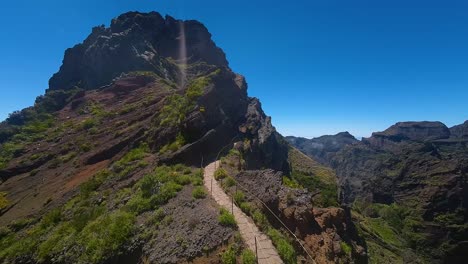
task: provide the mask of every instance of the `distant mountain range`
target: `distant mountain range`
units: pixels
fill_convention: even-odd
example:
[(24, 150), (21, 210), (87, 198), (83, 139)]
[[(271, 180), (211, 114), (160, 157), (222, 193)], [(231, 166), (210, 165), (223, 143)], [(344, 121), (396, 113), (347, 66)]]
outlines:
[[(371, 220), (360, 221), (364, 223), (386, 219), (381, 225), (389, 227), (386, 231), (399, 238), (395, 241), (385, 236), (383, 228), (369, 228), (369, 237), (375, 235), (380, 239), (375, 248), (382, 247), (390, 250), (388, 261), (410, 261), (411, 255), (407, 258), (400, 253), (405, 252), (405, 246), (410, 245), (421, 257), (421, 262), (439, 260), (445, 263), (462, 263), (467, 256), (467, 248), (466, 240), (468, 236), (467, 219), (468, 190), (466, 174), (468, 170), (468, 137), (467, 132), (468, 122), (450, 128), (439, 122), (400, 122), (381, 132), (373, 133), (371, 137), (359, 141), (347, 132), (311, 139), (290, 137), (286, 138), (290, 143), (307, 155), (331, 167), (336, 171), (341, 191), (340, 195), (342, 203), (351, 205)], [(386, 208), (389, 205), (397, 209), (392, 217)]]

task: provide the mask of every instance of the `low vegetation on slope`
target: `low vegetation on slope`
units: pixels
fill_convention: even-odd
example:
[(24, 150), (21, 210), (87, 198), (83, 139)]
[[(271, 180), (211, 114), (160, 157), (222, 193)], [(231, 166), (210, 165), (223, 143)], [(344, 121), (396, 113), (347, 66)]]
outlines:
[(244, 213), (252, 218), (259, 229), (270, 237), (280, 256), (284, 262), (290, 264), (297, 263), (297, 254), (290, 237), (272, 225), (262, 211), (262, 207), (258, 205), (256, 200), (248, 200), (241, 186), (235, 186), (238, 184), (235, 179), (235, 175), (240, 172), (239, 168), (242, 168), (244, 163), (242, 153), (237, 150), (231, 149), (226, 156), (221, 158), (221, 166), (215, 172), (215, 179), (219, 181), (225, 192), (232, 197), (235, 203)]
[(395, 204), (388, 205), (382, 204), (372, 204), (358, 198), (353, 205), (353, 217), (361, 234), (365, 238), (368, 247), (369, 263), (405, 263), (411, 260), (414, 263), (425, 263), (429, 260), (421, 258), (411, 248), (418, 247), (417, 243), (420, 243), (424, 238), (418, 231), (422, 223), (421, 219), (413, 217), (409, 208), (402, 207)]
[[(179, 216), (172, 216), (170, 211), (163, 211), (163, 206), (178, 194), (186, 185), (201, 185), (202, 174), (199, 170), (179, 165), (171, 167), (161, 166), (142, 178), (133, 185), (114, 193), (104, 187), (119, 176), (117, 172), (106, 170), (100, 171), (87, 182), (81, 185), (80, 192), (72, 199), (63, 206), (51, 211), (39, 219), (26, 219), (2, 228), (0, 235), (0, 259), (6, 263), (25, 262), (33, 261), (40, 263), (54, 262), (67, 263), (100, 263), (104, 260), (117, 256), (126, 252), (133, 246), (137, 246), (146, 240), (150, 240), (153, 235), (148, 229), (160, 230), (170, 218)], [(124, 160), (138, 152), (140, 150), (129, 153)], [(144, 212), (156, 212), (148, 214)]]
[(287, 177), (284, 178), (284, 184), (293, 188), (302, 187), (306, 188), (311, 192), (316, 194), (313, 199), (314, 205), (321, 207), (338, 206), (338, 189), (336, 176), (333, 170), (318, 163), (302, 153), (294, 147), (290, 147), (288, 156), (291, 169), (291, 174), (289, 178)]

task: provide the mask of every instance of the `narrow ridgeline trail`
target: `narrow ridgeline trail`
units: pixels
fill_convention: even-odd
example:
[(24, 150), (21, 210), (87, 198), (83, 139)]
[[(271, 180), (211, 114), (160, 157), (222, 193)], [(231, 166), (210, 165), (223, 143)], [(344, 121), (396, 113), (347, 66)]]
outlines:
[(230, 212), (232, 210), (239, 229), (240, 235), (247, 244), (249, 249), (255, 253), (257, 251), (259, 264), (272, 264), (283, 263), (277, 252), (277, 251), (272, 242), (266, 235), (259, 230), (253, 221), (234, 204), (233, 206), (232, 200), (224, 191), (219, 184), (214, 178), (214, 174), (216, 169), (219, 164), (219, 161), (215, 161), (204, 168), (204, 184), (208, 191), (216, 202), (222, 207), (226, 209)]

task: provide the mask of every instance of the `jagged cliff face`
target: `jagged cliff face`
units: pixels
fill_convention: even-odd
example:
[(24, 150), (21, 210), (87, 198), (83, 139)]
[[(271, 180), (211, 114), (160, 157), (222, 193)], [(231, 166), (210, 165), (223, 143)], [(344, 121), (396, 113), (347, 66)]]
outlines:
[[(389, 248), (398, 254), (398, 247), (407, 246), (413, 248), (423, 256), (421, 262), (430, 258), (434, 261), (449, 263), (462, 263), (466, 255), (466, 244), (462, 241), (467, 237), (468, 193), (466, 177), (468, 158), (467, 140), (464, 136), (464, 124), (450, 129), (440, 122), (403, 122), (396, 124), (384, 131), (375, 133), (369, 138), (363, 138), (362, 142), (355, 142), (351, 144), (342, 144), (340, 149), (332, 148), (324, 161), (336, 170), (341, 189), (340, 193), (342, 202), (359, 208), (363, 215), (370, 215), (372, 220), (388, 217), (389, 211), (395, 213), (397, 221), (389, 225), (401, 239), (393, 242)], [(324, 157), (319, 152), (308, 151), (308, 155), (320, 158)], [(404, 261), (416, 256), (409, 254)], [(390, 210), (385, 205), (395, 204)], [(336, 136), (339, 141), (341, 136)]]
[[(193, 200), (191, 191), (200, 184), (199, 173), (193, 168), (205, 165), (227, 152), (234, 142), (246, 144), (245, 159), (246, 168), (266, 168), (288, 171), (288, 146), (276, 132), (269, 117), (265, 115), (258, 99), (248, 97), (246, 79), (231, 70), (221, 49), (215, 45), (208, 30), (198, 21), (183, 21), (153, 13), (130, 12), (114, 19), (109, 27), (96, 27), (85, 41), (66, 51), (62, 67), (50, 80), (50, 86), (45, 95), (38, 98), (34, 106), (15, 113), (0, 125), (0, 248), (0, 262), (13, 263), (27, 263), (38, 262), (69, 263), (78, 259), (80, 263), (100, 263), (107, 260), (121, 263), (136, 262), (135, 258), (171, 263), (200, 257), (204, 254), (220, 259), (217, 251), (234, 234), (232, 229), (218, 225), (217, 210), (208, 200)], [(123, 226), (115, 231), (112, 241), (103, 242), (86, 236), (100, 231), (99, 224), (110, 226)], [(96, 248), (88, 243), (102, 243), (102, 248)], [(171, 179), (161, 178), (164, 173), (173, 175)]]
[(201, 62), (220, 67), (228, 67), (228, 63), (222, 50), (215, 45), (208, 30), (199, 21), (181, 21), (168, 16), (164, 18), (158, 13), (154, 12), (146, 14), (131, 12), (122, 15), (112, 21), (109, 28), (102, 26), (94, 28), (90, 36), (82, 43), (66, 51), (61, 69), (49, 81), (50, 90), (67, 89), (77, 86), (86, 89), (95, 89), (108, 84), (122, 73), (134, 71), (151, 71), (167, 79), (178, 80), (185, 77), (181, 73), (180, 68), (168, 61), (191, 64)]

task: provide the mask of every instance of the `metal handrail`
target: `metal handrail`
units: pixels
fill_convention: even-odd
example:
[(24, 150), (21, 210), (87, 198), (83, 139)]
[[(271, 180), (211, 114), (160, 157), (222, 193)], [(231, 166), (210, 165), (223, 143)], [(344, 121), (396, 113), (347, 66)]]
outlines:
[[(263, 201), (239, 183), (236, 179), (232, 177), (232, 178), (236, 183), (238, 185), (245, 191), (255, 198), (256, 199), (264, 206), (268, 209), (268, 210), (279, 222), (294, 238), (296, 241), (300, 246), (304, 252), (311, 260), (314, 264), (316, 264), (316, 263), (312, 256), (299, 239), (284, 223), (273, 211), (273, 210), (268, 207)], [(221, 152), (227, 147), (231, 145), (233, 140), (239, 136), (235, 136), (228, 145), (224, 146), (218, 153), (215, 163), (215, 172), (217, 168), (218, 159)]]

